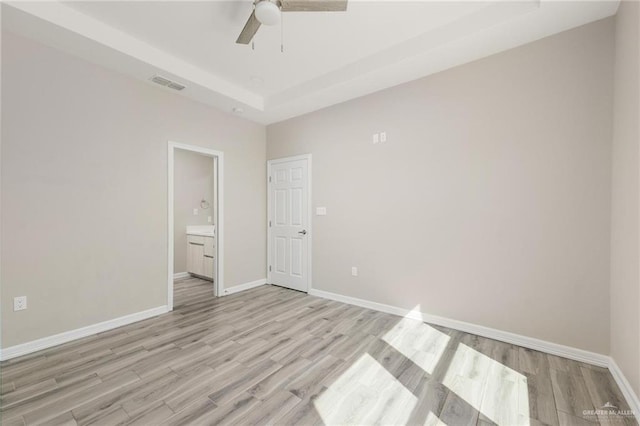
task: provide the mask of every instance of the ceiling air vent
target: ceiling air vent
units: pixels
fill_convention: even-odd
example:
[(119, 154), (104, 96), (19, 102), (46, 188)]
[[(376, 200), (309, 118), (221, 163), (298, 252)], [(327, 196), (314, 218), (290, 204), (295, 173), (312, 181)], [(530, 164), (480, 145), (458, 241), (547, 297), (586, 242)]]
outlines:
[(158, 75), (154, 75), (150, 80), (155, 83), (172, 89), (180, 91), (186, 88), (187, 87), (181, 84), (170, 80), (164, 77)]

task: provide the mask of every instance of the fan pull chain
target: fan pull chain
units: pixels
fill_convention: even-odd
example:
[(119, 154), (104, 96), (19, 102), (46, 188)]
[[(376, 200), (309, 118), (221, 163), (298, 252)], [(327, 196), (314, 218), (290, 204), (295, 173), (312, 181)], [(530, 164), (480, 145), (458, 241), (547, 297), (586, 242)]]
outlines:
[(284, 53), (284, 29), (283, 31), (284, 23), (284, 18), (282, 14), (281, 15), (281, 53)]
[(251, 46), (252, 44), (252, 50), (255, 50), (255, 44), (252, 40)]

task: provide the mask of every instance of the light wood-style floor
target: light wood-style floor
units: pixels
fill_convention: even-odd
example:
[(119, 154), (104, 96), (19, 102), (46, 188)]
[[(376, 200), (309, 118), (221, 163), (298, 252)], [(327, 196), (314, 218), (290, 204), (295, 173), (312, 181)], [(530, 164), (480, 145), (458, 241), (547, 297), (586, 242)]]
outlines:
[(142, 425), (179, 424), (271, 424), (294, 425), (337, 424), (488, 425), (637, 425), (631, 417), (584, 414), (610, 403), (626, 411), (628, 407), (608, 370), (456, 331), (315, 297), (274, 286), (266, 286), (218, 299), (211, 297), (211, 284), (194, 278), (176, 282), (175, 310), (168, 314), (3, 363), (1, 409), (2, 425), (41, 424), (138, 424)]

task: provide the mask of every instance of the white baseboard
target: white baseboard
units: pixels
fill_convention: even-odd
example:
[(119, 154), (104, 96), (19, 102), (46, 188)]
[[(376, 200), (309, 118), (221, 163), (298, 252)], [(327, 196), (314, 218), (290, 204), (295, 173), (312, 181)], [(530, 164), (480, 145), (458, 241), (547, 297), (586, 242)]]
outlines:
[(173, 278), (176, 279), (186, 278), (190, 276), (191, 275), (187, 272), (177, 272), (179, 273), (174, 273)]
[(266, 284), (266, 278), (258, 280), (230, 287), (224, 289), (224, 295), (228, 295), (258, 287)]
[(153, 317), (168, 312), (168, 307), (165, 305), (147, 310), (127, 315), (77, 329), (38, 339), (25, 343), (5, 348), (0, 350), (0, 361), (6, 360), (35, 352), (85, 337), (106, 331)]
[(311, 289), (308, 294), (374, 310), (410, 318), (445, 327), (528, 348), (574, 360), (603, 367), (608, 367), (610, 358), (606, 355), (595, 353), (588, 351), (542, 340), (474, 324), (429, 314), (356, 298), (315, 289)]
[(609, 369), (613, 377), (618, 385), (630, 407), (630, 408), (634, 413), (639, 424), (640, 422), (640, 399), (626, 378), (614, 359), (610, 357)]

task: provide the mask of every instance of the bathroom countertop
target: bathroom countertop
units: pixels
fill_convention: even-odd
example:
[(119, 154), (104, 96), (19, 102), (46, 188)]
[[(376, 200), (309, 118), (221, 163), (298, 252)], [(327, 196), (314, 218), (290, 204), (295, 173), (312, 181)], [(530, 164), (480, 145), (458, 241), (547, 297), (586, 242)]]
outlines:
[(209, 237), (215, 237), (215, 225), (204, 225), (200, 226), (186, 226), (186, 234), (189, 235)]

